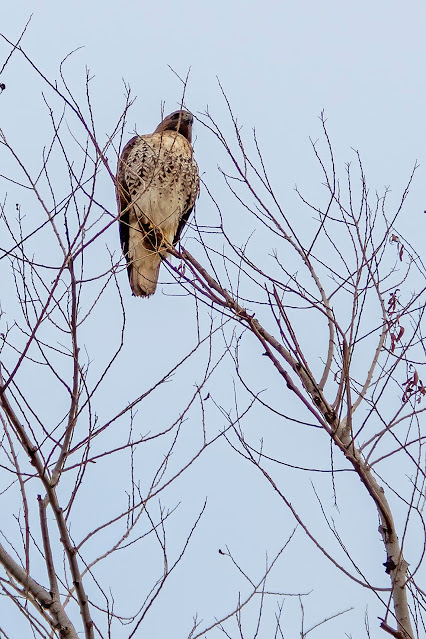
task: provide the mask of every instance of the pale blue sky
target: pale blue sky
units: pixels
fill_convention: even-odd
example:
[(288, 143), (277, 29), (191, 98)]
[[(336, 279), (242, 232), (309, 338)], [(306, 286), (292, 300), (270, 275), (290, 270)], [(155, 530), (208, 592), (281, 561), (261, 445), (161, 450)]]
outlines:
[[(391, 185), (390, 203), (399, 199), (416, 159), (421, 163), (400, 229), (413, 242), (426, 236), (425, 220), (426, 58), (425, 48), (426, 5), (422, 0), (341, 2), (332, 0), (203, 2), (181, 1), (62, 2), (25, 0), (8, 6), (1, 19), (1, 30), (11, 41), (17, 38), (30, 14), (34, 14), (21, 46), (49, 79), (57, 79), (59, 63), (70, 51), (83, 46), (66, 64), (65, 71), (73, 92), (83, 97), (86, 65), (94, 77), (91, 86), (99, 140), (106, 140), (124, 106), (123, 78), (137, 99), (128, 116), (126, 131), (151, 132), (160, 120), (162, 102), (169, 113), (180, 105), (181, 85), (168, 65), (183, 77), (191, 67), (185, 104), (196, 114), (208, 108), (226, 130), (226, 108), (217, 83), (218, 77), (245, 132), (255, 127), (272, 182), (285, 207), (299, 216), (294, 184), (309, 194), (319, 193), (321, 178), (313, 159), (309, 139), (321, 136), (319, 115), (324, 108), (338, 164), (354, 159), (352, 147), (360, 150), (372, 190)], [(145, 630), (136, 636), (154, 639), (187, 637), (194, 612), (208, 623), (228, 612), (237, 600), (238, 580), (217, 551), (228, 544), (245, 567), (260, 574), (266, 551), (272, 556), (294, 527), (290, 514), (250, 468), (234, 455), (224, 441), (207, 451), (199, 467), (178, 481), (169, 494), (169, 506), (182, 502), (178, 517), (181, 538), (209, 495), (208, 515), (200, 525), (186, 564), (174, 575), (158, 605), (147, 616)], [(195, 327), (192, 302), (170, 297), (160, 291), (146, 302), (130, 298), (124, 270), (119, 276), (128, 314), (125, 350), (118, 379), (106, 381), (108, 395), (98, 408), (102, 419), (151, 384), (176, 363), (190, 343), (187, 326)], [(378, 638), (376, 598), (348, 582), (321, 557), (298, 531), (304, 562), (291, 546), (270, 588), (285, 592), (314, 592), (306, 601), (308, 626), (353, 604), (357, 610), (312, 633), (313, 639), (350, 636), (362, 637), (365, 606), (370, 606), (373, 639)], [(39, 79), (16, 52), (0, 79), (7, 86), (0, 98), (0, 128), (34, 166), (38, 165), (48, 122)], [(276, 418), (265, 424), (256, 408), (244, 428), (253, 435), (269, 437), (272, 447), (282, 445), (283, 430), (290, 463), (313, 466), (321, 450), (326, 468), (329, 463), (329, 443), (320, 432), (309, 433), (309, 445), (301, 448), (300, 437)], [(349, 533), (364, 516), (369, 523), (352, 537), (352, 551), (376, 561), (382, 552), (372, 505), (353, 494), (348, 504), (341, 479), (340, 511), (335, 513), (341, 530)], [(200, 125), (194, 127), (196, 157), (207, 182), (223, 203), (232, 229), (232, 210), (216, 165), (224, 162), (217, 145)], [(192, 394), (203, 359), (201, 355), (170, 392), (169, 403), (149, 401), (136, 428), (140, 433), (162, 426), (159, 409), (172, 419), (175, 403)], [(95, 370), (116, 315), (117, 300), (111, 297), (104, 303), (102, 320), (84, 333)], [(311, 524), (322, 525), (321, 512), (311, 513), (312, 491), (308, 479), (300, 487), (296, 478), (286, 489)], [(100, 577), (127, 570), (136, 602), (150, 556), (143, 555), (134, 573), (117, 558), (98, 573)], [(134, 351), (141, 334), (149, 336), (150, 345), (163, 344), (163, 353), (139, 379), (139, 353)], [(287, 598), (286, 636), (298, 636), (299, 619), (297, 599)], [(215, 223), (215, 210), (203, 191), (196, 209), (200, 225)], [(233, 406), (232, 369), (223, 373), (221, 401)], [(102, 205), (115, 212), (113, 186), (105, 181), (101, 189)], [(97, 512), (82, 504), (75, 507), (87, 527), (96, 523)], [(315, 476), (316, 485), (332, 508), (330, 479)], [(107, 496), (114, 495), (114, 472), (100, 467)], [(119, 252), (118, 231), (112, 227), (104, 240), (113, 251)], [(0, 201), (6, 189), (12, 201), (25, 202), (25, 197), (1, 182)], [(272, 394), (283, 391), (267, 370), (261, 373)], [(219, 428), (225, 424), (219, 412), (211, 408), (210, 420)], [(376, 583), (384, 578), (380, 562), (372, 570)], [(10, 49), (0, 40), (0, 64)], [(273, 614), (270, 625), (259, 638), (273, 637)], [(129, 387), (129, 397), (117, 396), (117, 388)], [(181, 442), (191, 445), (192, 425)], [(168, 338), (158, 317), (167, 318)], [(279, 396), (277, 403), (282, 406), (287, 398)], [(102, 264), (108, 263), (102, 246)], [(96, 253), (88, 258), (96, 264)]]

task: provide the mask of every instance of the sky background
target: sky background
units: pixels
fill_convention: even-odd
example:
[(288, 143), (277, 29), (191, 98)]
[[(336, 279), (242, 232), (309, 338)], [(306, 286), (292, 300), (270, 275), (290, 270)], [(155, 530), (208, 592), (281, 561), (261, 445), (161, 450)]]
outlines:
[[(70, 52), (82, 46), (63, 66), (71, 89), (79, 97), (84, 95), (85, 68), (89, 68), (98, 139), (106, 141), (124, 106), (124, 80), (137, 98), (127, 118), (126, 135), (152, 132), (162, 115), (179, 108), (183, 87), (174, 72), (184, 78), (190, 69), (185, 103), (197, 115), (208, 109), (225, 131), (230, 126), (219, 80), (246, 135), (255, 127), (269, 175), (279, 197), (298, 223), (309, 225), (310, 219), (299, 220), (300, 204), (294, 190), (295, 183), (308, 196), (320, 193), (321, 175), (314, 160), (310, 140), (321, 137), (320, 113), (324, 110), (338, 166), (354, 159), (353, 149), (359, 150), (372, 191), (391, 186), (390, 203), (398, 202), (416, 160), (420, 163), (400, 230), (421, 252), (425, 235), (426, 56), (424, 43), (426, 4), (420, 1), (297, 2), (284, 1), (146, 2), (112, 2), (18, 2), (1, 11), (1, 33), (14, 42), (32, 13), (32, 19), (22, 42), (24, 50), (42, 72), (52, 80), (58, 77), (59, 64)], [(182, 536), (209, 496), (208, 515), (201, 523), (186, 565), (173, 576), (164, 596), (148, 615), (140, 638), (186, 637), (196, 611), (207, 623), (226, 614), (235, 602), (239, 587), (233, 570), (216, 551), (228, 545), (254, 574), (260, 574), (267, 551), (271, 557), (290, 535), (295, 525), (288, 511), (241, 460), (237, 460), (224, 441), (203, 454), (203, 463), (170, 490), (168, 506), (181, 501), (177, 529)], [(131, 299), (124, 271), (118, 276), (128, 310), (126, 343), (118, 379), (106, 381), (107, 400), (102, 417), (126, 403), (116, 390), (125, 385), (130, 397), (151, 384), (178, 361), (190, 342), (185, 338), (195, 311), (188, 300), (168, 297), (161, 289), (148, 302)], [(364, 610), (369, 606), (372, 638), (379, 637), (376, 600), (346, 580), (296, 532), (304, 560), (292, 548), (273, 578), (272, 589), (292, 593), (314, 591), (306, 606), (307, 627), (352, 605), (356, 610), (311, 633), (313, 638), (364, 636)], [(0, 127), (31, 165), (38, 166), (49, 122), (39, 77), (16, 52), (0, 78), (7, 86), (0, 98)], [(358, 485), (342, 479), (340, 509), (334, 515), (351, 539), (351, 551), (372, 566), (381, 551), (375, 516), (372, 504), (350, 493)], [(324, 455), (324, 467), (329, 463), (329, 443), (319, 433), (310, 433), (309, 446), (300, 447), (300, 439), (276, 417), (264, 424), (260, 410), (245, 425), (249, 434), (267, 437), (272, 447), (285, 445), (290, 462), (306, 466), (318, 465), (317, 454)], [(212, 137), (200, 126), (194, 125), (195, 152), (203, 177), (222, 203), (233, 232), (232, 211), (217, 166), (225, 161)], [(174, 403), (189, 397), (201, 366), (202, 355), (184, 373), (191, 386), (172, 387), (159, 419), (156, 399), (148, 403), (143, 416), (158, 427), (173, 416)], [(85, 334), (95, 371), (112, 323), (118, 321), (112, 297), (101, 303), (102, 320), (95, 318)], [(147, 334), (154, 344), (164, 344), (164, 355), (153, 362), (141, 381), (130, 373), (135, 363), (135, 338)], [(304, 515), (321, 530), (321, 512), (311, 513), (312, 487), (294, 481), (286, 487)], [(99, 578), (127, 570), (136, 602), (146, 566), (153, 558), (147, 553), (136, 571), (117, 560), (100, 569)], [(300, 628), (300, 603), (290, 595), (285, 602), (287, 636), (296, 636)], [(217, 214), (203, 189), (196, 211), (199, 225), (215, 224)], [(220, 384), (205, 389), (213, 393), (220, 387), (223, 404), (232, 404), (232, 369), (223, 370)], [(77, 503), (75, 511), (88, 528), (96, 524), (97, 512)], [(103, 205), (115, 211), (114, 189), (106, 180), (101, 192)], [(331, 506), (330, 479), (315, 477), (316, 487)], [(110, 502), (115, 494), (110, 471), (98, 469)], [(264, 371), (270, 395), (284, 407), (286, 398)], [(117, 231), (113, 227), (105, 239), (111, 250), (119, 251)], [(210, 418), (220, 428), (226, 423), (220, 413), (212, 408)], [(273, 637), (273, 612), (260, 637)], [(119, 604), (134, 603), (127, 592), (115, 594)], [(1, 200), (6, 189), (13, 203), (17, 197), (12, 186), (2, 184)], [(1, 64), (11, 49), (0, 40)], [(244, 370), (257, 381), (249, 355)], [(169, 338), (163, 338), (164, 328), (158, 316), (168, 320)], [(350, 535), (364, 515), (369, 524)], [(191, 429), (183, 435), (181, 446), (191, 443)], [(383, 572), (372, 568), (375, 579), (383, 581)], [(1, 296), (14, 295), (13, 289), (3, 289)], [(95, 502), (100, 495), (94, 478)], [(332, 543), (324, 530), (318, 536)]]

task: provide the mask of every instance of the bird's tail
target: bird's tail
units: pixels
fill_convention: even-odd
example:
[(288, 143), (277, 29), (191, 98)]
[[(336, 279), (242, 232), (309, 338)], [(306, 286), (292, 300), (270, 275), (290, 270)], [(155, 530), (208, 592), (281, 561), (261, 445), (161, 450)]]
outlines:
[(129, 266), (129, 280), (132, 291), (135, 296), (140, 296), (147, 297), (151, 295), (155, 292), (157, 285), (161, 260), (160, 254), (152, 249), (139, 244), (135, 256)]

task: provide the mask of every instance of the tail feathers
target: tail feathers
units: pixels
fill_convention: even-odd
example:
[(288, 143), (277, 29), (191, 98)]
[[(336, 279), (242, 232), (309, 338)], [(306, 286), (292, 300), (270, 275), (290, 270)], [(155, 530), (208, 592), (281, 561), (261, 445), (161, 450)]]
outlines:
[(147, 297), (153, 294), (156, 289), (159, 275), (159, 271), (161, 262), (161, 258), (159, 254), (151, 249), (140, 246), (137, 252), (137, 257), (133, 259), (129, 265), (129, 280), (133, 295), (138, 296)]

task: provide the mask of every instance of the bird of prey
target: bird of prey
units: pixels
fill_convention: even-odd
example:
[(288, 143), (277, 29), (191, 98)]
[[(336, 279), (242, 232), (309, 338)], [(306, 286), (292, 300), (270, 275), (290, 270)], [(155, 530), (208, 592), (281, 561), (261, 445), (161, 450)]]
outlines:
[(156, 289), (161, 261), (168, 255), (167, 247), (176, 243), (193, 209), (199, 190), (199, 179), (198, 168), (193, 156), (193, 149), (191, 143), (193, 116), (185, 110), (179, 110), (165, 117), (152, 134), (135, 136), (125, 145), (118, 162), (116, 185), (121, 245), (126, 258), (129, 280), (133, 295), (146, 297), (152, 295)]

